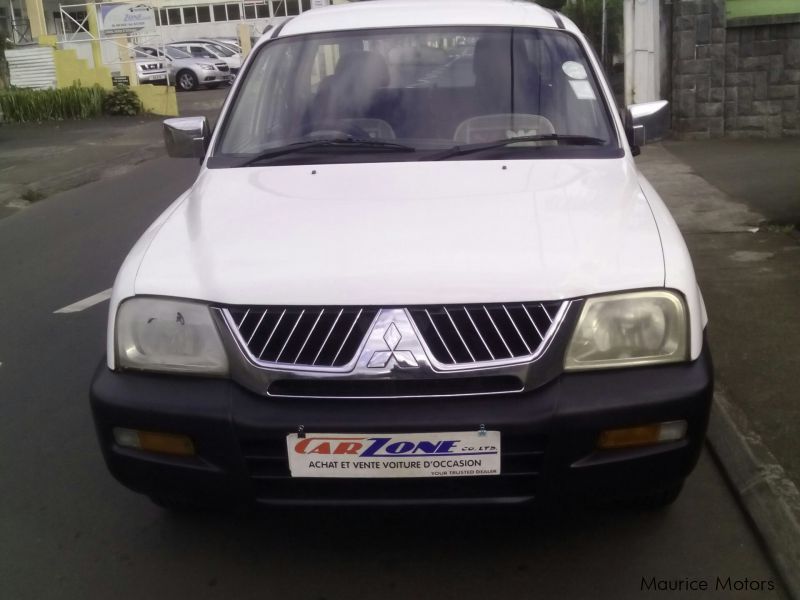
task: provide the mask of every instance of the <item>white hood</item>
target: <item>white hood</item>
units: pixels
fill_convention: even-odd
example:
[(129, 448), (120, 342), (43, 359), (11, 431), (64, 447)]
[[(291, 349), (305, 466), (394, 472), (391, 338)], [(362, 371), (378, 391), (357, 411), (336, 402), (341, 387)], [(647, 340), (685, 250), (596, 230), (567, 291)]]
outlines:
[(184, 202), (168, 217), (147, 250), (135, 278), (135, 293), (175, 296), (236, 304), (321, 305), (401, 305), (447, 303), (478, 303), (562, 299), (603, 292), (664, 285), (664, 266), (658, 230), (632, 164), (625, 159), (569, 160), (408, 162), (204, 170)]

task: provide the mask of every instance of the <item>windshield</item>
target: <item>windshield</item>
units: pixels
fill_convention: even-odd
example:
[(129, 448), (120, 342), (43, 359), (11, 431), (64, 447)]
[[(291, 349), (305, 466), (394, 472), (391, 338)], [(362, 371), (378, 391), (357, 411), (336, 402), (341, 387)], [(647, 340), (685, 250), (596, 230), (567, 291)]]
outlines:
[[(359, 162), (394, 160), (519, 158), (567, 156), (590, 157), (621, 156), (621, 151), (605, 103), (587, 57), (576, 38), (564, 31), (527, 28), (445, 28), (363, 30), (290, 37), (267, 43), (257, 51), (226, 120), (209, 166), (234, 166), (246, 157), (270, 156), (280, 163)], [(385, 152), (371, 144), (308, 144), (303, 141), (383, 140), (412, 147), (416, 152)], [(441, 154), (443, 149), (464, 149), (472, 145), (468, 151)], [(271, 152), (284, 147), (288, 152)], [(514, 137), (528, 138), (514, 143)]]
[(138, 59), (150, 57), (159, 57), (163, 56), (161, 52), (155, 48), (149, 47), (143, 47), (135, 47), (134, 50), (135, 57)]
[(180, 59), (191, 58), (191, 55), (184, 51), (177, 48), (171, 47), (166, 47), (165, 50), (167, 56), (173, 59)]
[(207, 49), (203, 46), (197, 45), (187, 45), (179, 47), (183, 51), (188, 52), (192, 58), (215, 59), (220, 58)]
[(208, 46), (210, 46), (213, 50), (219, 54), (224, 57), (229, 57), (234, 56), (235, 53), (225, 46), (219, 44), (213, 43), (209, 43)]

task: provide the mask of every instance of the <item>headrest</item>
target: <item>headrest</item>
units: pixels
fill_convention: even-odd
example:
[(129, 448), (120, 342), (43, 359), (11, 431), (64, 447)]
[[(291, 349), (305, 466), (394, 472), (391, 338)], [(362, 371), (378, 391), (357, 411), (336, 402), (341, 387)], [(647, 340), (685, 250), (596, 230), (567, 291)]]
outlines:
[(473, 71), (477, 79), (488, 76), (497, 75), (499, 71), (505, 74), (510, 73), (510, 67), (511, 59), (510, 55), (511, 47), (510, 39), (506, 36), (492, 36), (480, 38), (476, 43), (474, 51), (473, 62)]
[(335, 77), (346, 79), (354, 83), (359, 82), (368, 83), (373, 87), (385, 87), (389, 85), (390, 79), (389, 70), (385, 60), (379, 53), (364, 51), (355, 51), (346, 53), (341, 56), (336, 68)]

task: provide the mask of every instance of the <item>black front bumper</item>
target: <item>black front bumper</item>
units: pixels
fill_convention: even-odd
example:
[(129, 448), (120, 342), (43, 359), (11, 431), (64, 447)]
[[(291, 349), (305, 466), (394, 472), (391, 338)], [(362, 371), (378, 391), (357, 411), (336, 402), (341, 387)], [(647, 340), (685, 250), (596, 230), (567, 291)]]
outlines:
[[(706, 430), (713, 388), (712, 364), (706, 346), (698, 360), (687, 364), (565, 374), (541, 388), (522, 394), (447, 398), (338, 400), (324, 399), (284, 399), (255, 395), (229, 380), (112, 372), (103, 363), (97, 368), (91, 388), (91, 403), (101, 446), (109, 469), (120, 482), (133, 490), (158, 497), (188, 498), (201, 503), (336, 504), (511, 502), (571, 496), (606, 498), (637, 495), (667, 489), (681, 482), (696, 465)], [(502, 432), (502, 472), (500, 476), (398, 479), (326, 479), (290, 478), (287, 461), (286, 436), (302, 428), (308, 433), (404, 433), (478, 430), (481, 425)], [(689, 423), (685, 440), (634, 449), (600, 451), (595, 448), (600, 430), (684, 419)], [(185, 434), (194, 440), (197, 457), (179, 458), (122, 448), (113, 441), (113, 427)]]

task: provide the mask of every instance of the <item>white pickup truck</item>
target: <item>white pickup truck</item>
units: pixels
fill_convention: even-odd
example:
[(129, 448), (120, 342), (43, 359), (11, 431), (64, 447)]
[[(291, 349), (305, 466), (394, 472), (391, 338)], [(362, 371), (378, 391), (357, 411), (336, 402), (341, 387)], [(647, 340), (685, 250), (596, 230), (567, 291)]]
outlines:
[(664, 133), (667, 107), (662, 101), (617, 110), (608, 83), (584, 35), (567, 18), (532, 3), (507, 0), (380, 0), (313, 9), (268, 32), (253, 48), (212, 132), (204, 118), (169, 119), (164, 126), (169, 153), (201, 158), (198, 180), (141, 236), (118, 273), (110, 305), (107, 356), (91, 384), (92, 409), (108, 469), (124, 484), (166, 506), (249, 504), (509, 503), (574, 496), (664, 505), (675, 499), (698, 457), (707, 425), (714, 376), (704, 334), (707, 318), (686, 245), (669, 211), (633, 162), (641, 144)]

